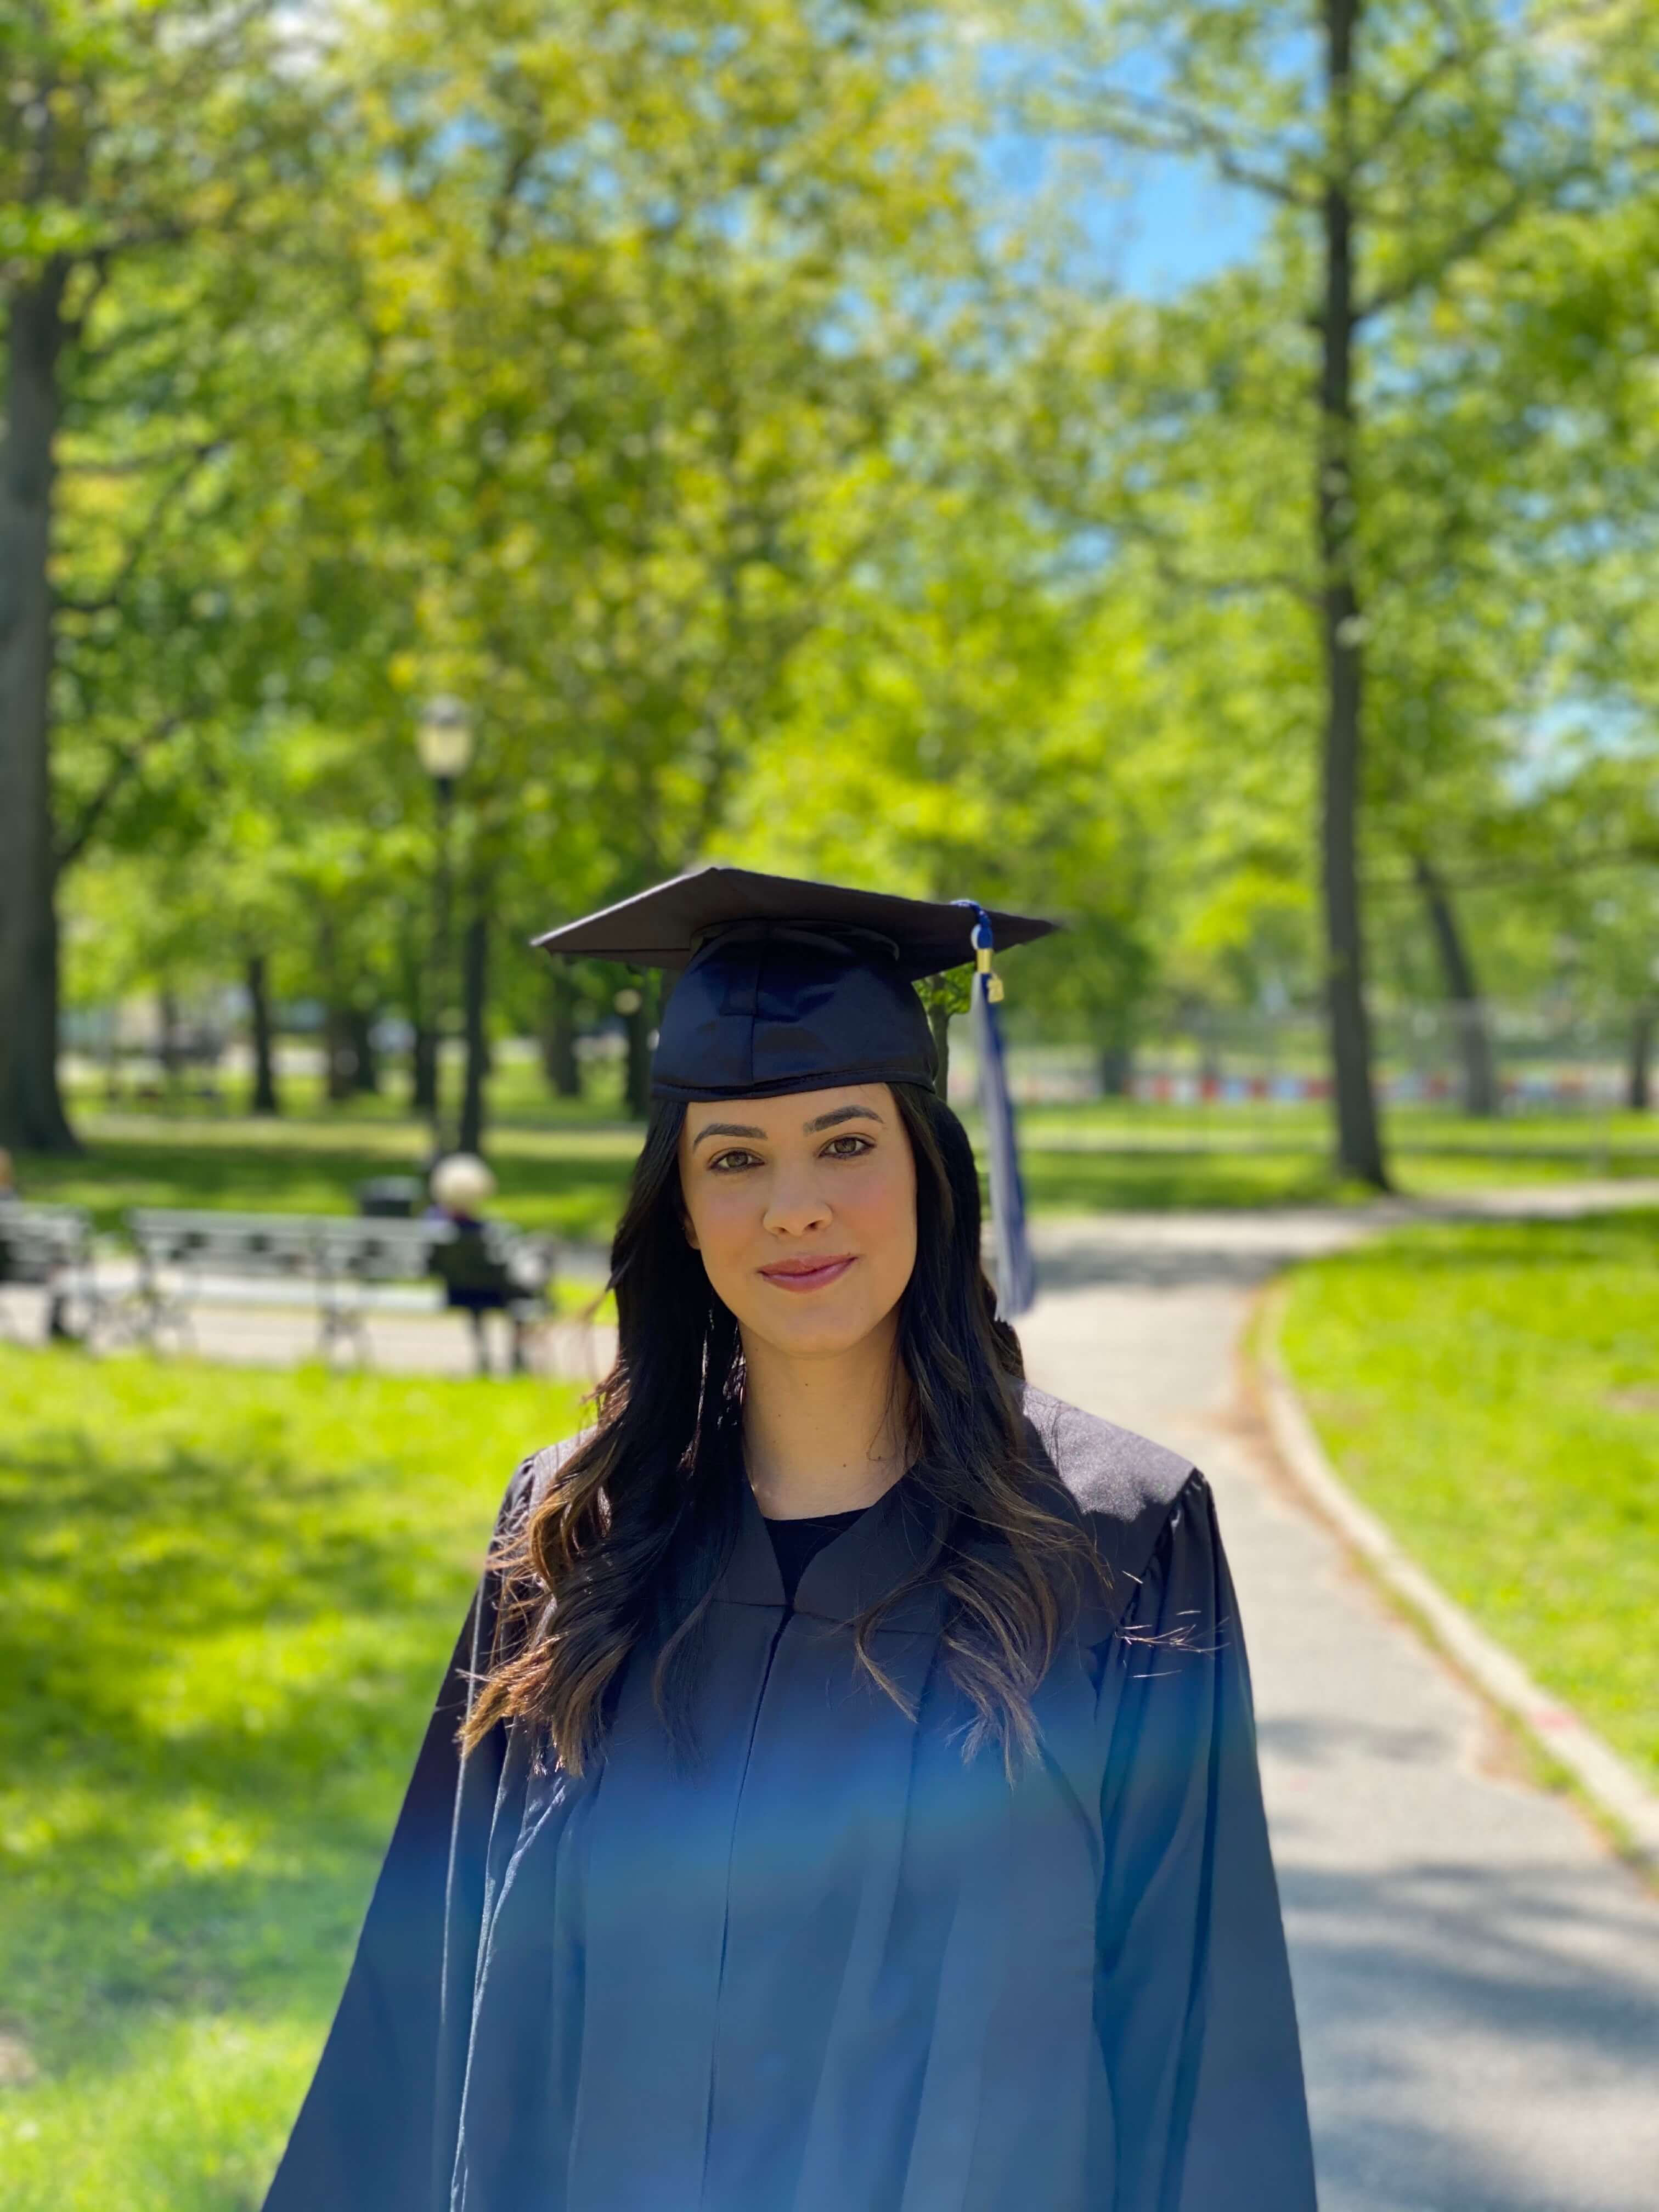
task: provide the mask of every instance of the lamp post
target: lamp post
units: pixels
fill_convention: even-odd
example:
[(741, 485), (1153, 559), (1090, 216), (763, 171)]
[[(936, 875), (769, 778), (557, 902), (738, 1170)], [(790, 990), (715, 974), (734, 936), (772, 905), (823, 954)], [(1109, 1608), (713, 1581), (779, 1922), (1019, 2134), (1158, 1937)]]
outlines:
[(441, 1080), (441, 1051), (444, 1018), (452, 974), (452, 820), (455, 783), (471, 763), (473, 748), (472, 720), (464, 701), (441, 694), (428, 700), (421, 710), (416, 727), (416, 747), (421, 764), (432, 781), (435, 804), (437, 842), (434, 891), (432, 1031), (433, 1035), (432, 1136), (434, 1155), (444, 1150)]

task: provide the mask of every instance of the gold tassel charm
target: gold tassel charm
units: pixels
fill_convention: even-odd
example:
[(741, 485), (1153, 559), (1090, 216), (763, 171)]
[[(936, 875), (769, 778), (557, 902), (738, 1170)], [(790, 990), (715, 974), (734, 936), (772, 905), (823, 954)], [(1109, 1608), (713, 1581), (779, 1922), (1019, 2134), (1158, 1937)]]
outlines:
[(992, 1004), (1000, 1003), (1004, 997), (1004, 988), (1001, 978), (993, 969), (991, 949), (987, 945), (975, 945), (975, 964), (976, 973), (986, 977), (986, 995)]

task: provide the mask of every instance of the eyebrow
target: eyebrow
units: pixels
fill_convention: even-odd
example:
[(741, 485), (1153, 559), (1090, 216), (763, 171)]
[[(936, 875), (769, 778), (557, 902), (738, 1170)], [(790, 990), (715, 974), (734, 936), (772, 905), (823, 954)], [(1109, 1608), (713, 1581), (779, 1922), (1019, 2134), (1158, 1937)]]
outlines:
[[(874, 1109), (858, 1103), (848, 1103), (817, 1116), (803, 1125), (803, 1133), (812, 1134), (855, 1118), (869, 1119), (879, 1124), (883, 1118)], [(692, 1140), (694, 1148), (706, 1138), (717, 1136), (764, 1139), (767, 1132), (758, 1127), (714, 1121), (700, 1128)]]
[(861, 1104), (850, 1103), (824, 1113), (805, 1124), (803, 1133), (811, 1134), (855, 1118), (866, 1118), (880, 1123), (883, 1118), (874, 1109)]
[(694, 1147), (707, 1137), (720, 1136), (763, 1139), (766, 1132), (757, 1127), (720, 1122), (707, 1124), (698, 1131), (693, 1139)]

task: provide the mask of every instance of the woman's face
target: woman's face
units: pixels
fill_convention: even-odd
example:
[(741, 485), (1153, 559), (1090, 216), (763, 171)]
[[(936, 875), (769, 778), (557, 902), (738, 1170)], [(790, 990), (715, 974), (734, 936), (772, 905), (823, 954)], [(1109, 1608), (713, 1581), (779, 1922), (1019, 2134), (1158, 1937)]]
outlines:
[(859, 1343), (892, 1314), (913, 1272), (916, 1247), (915, 1167), (910, 1146), (890, 1088), (877, 1083), (777, 1097), (689, 1104), (678, 1149), (689, 1238), (701, 1254), (711, 1285), (745, 1332), (785, 1353), (830, 1356)]

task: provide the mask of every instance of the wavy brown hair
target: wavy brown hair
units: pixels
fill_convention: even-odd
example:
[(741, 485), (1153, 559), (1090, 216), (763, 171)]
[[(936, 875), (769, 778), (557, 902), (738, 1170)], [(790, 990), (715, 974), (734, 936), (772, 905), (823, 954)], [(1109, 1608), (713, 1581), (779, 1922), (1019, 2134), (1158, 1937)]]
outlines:
[[(654, 1109), (611, 1251), (619, 1337), (617, 1362), (595, 1394), (598, 1421), (502, 1540), (495, 1562), (507, 1590), (494, 1655), (464, 1728), (469, 1748), (500, 1722), (526, 1723), (568, 1771), (579, 1774), (603, 1747), (611, 1697), (627, 1659), (639, 1647), (654, 1652), (653, 1690), (666, 1725), (680, 1739), (713, 1589), (734, 1544), (741, 1514), (743, 1358), (738, 1328), (686, 1237), (678, 1159), (684, 1104), (663, 1101)], [(1014, 1331), (1000, 1321), (981, 1258), (981, 1198), (971, 1146), (957, 1117), (930, 1090), (898, 1083), (891, 1086), (916, 1164), (917, 1259), (901, 1302), (898, 1351), (911, 1388), (907, 1486), (927, 1538), (915, 1574), (853, 1624), (858, 1662), (902, 1706), (905, 1700), (874, 1657), (872, 1638), (885, 1612), (915, 1582), (937, 1577), (947, 1599), (942, 1646), (949, 1675), (974, 1709), (964, 1754), (995, 1744), (1010, 1771), (1037, 1741), (1030, 1698), (1051, 1662), (1084, 1577), (1100, 1572), (1094, 1549), (1054, 1475), (1030, 1460), (1018, 1398), (1023, 1359)]]

